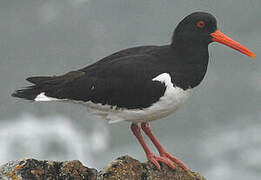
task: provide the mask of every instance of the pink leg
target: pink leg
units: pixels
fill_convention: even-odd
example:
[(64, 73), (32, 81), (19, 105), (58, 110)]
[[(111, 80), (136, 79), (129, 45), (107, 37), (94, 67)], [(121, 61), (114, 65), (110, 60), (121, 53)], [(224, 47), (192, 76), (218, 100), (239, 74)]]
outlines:
[(175, 168), (175, 167), (172, 162), (168, 159), (165, 158), (167, 157), (156, 156), (152, 153), (146, 144), (142, 136), (140, 128), (137, 124), (133, 123), (132, 122), (131, 129), (133, 133), (136, 137), (143, 148), (146, 154), (148, 160), (152, 162), (159, 170), (160, 168), (160, 163), (159, 165), (158, 161), (164, 162), (162, 163), (167, 163), (170, 167)]
[(141, 127), (146, 134), (151, 140), (157, 149), (161, 157), (164, 157), (179, 165), (181, 168), (188, 172), (189, 172), (189, 174), (193, 176), (190, 171), (184, 164), (184, 163), (179, 160), (175, 157), (168, 153), (159, 142), (153, 134), (151, 130), (151, 128), (149, 124), (150, 123), (141, 123)]

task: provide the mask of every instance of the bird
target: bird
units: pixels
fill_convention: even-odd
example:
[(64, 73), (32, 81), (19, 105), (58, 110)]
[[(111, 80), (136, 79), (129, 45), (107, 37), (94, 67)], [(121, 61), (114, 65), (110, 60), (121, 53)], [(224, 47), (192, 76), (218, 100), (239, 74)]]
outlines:
[[(158, 46), (154, 45), (148, 46), (139, 46), (121, 50), (101, 59), (98, 61), (83, 68), (71, 71), (62, 75), (48, 76), (36, 76), (26, 78), (33, 85), (15, 91), (11, 96), (32, 101), (58, 101), (79, 103), (85, 105), (90, 113), (100, 116), (112, 123), (123, 122), (131, 122), (130, 128), (145, 152), (147, 159), (160, 169), (160, 162), (174, 169), (178, 166), (188, 172), (190, 172), (189, 168), (181, 161), (177, 158), (169, 153), (160, 143), (152, 132), (149, 122), (160, 119), (168, 116), (177, 110), (188, 98), (193, 90), (202, 82), (207, 70), (209, 58), (208, 45), (213, 42), (217, 42), (225, 45), (253, 58), (255, 57), (254, 53), (242, 45), (221, 32), (217, 27), (217, 20), (213, 15), (207, 12), (193, 12), (180, 21), (174, 31), (170, 44)], [(148, 136), (158, 151), (159, 155), (155, 155), (148, 147), (142, 135), (142, 131)]]

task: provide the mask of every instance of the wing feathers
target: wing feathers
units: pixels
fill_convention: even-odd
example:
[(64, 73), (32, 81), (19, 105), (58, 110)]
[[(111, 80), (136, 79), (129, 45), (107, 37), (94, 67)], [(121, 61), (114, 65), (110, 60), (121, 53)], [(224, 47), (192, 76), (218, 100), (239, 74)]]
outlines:
[(119, 58), (104, 64), (97, 64), (83, 70), (73, 71), (61, 76), (45, 77), (32, 77), (28, 78), (28, 81), (34, 83), (35, 85), (19, 90), (12, 94), (12, 96), (30, 100), (34, 100), (39, 94), (44, 93), (45, 96), (52, 98), (73, 100), (86, 102), (89, 101), (100, 104), (105, 104), (121, 108), (134, 109), (140, 109), (148, 107), (162, 97), (166, 89), (165, 85), (156, 81), (152, 81), (153, 77), (165, 71), (165, 66), (158, 66), (164, 69), (155, 68), (159, 62), (157, 58), (147, 55), (136, 55)]

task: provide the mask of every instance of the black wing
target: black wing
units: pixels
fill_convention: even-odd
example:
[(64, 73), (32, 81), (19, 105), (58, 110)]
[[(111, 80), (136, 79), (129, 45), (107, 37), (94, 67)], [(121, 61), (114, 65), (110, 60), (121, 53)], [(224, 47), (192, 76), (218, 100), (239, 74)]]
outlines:
[(35, 84), (35, 85), (23, 90), (19, 90), (12, 96), (30, 99), (22, 96), (25, 94), (28, 95), (33, 94), (30, 98), (35, 98), (39, 93), (44, 92), (46, 96), (62, 99), (66, 99), (86, 102), (91, 101), (94, 103), (108, 104), (108, 105), (131, 109), (148, 107), (155, 102), (162, 96), (163, 96), (166, 88), (165, 85), (157, 81), (152, 81), (152, 79), (161, 73), (157, 65), (159, 62), (155, 57), (148, 55), (132, 55), (118, 58), (111, 60), (107, 60), (106, 63), (100, 63), (84, 68), (84, 71), (80, 70), (71, 72), (64, 75), (50, 78), (40, 79), (45, 77), (35, 77), (27, 79), (31, 82)]
[(84, 72), (88, 70), (89, 72), (90, 68), (94, 67), (98, 65), (103, 65), (107, 63), (111, 63), (113, 61), (117, 61), (121, 58), (126, 57), (138, 55), (150, 54), (154, 50), (159, 49), (163, 46), (140, 46), (138, 47), (134, 47), (126, 49), (124, 49), (120, 51), (114, 53), (108, 56), (103, 58), (95, 63), (80, 70), (83, 71), (85, 71)]

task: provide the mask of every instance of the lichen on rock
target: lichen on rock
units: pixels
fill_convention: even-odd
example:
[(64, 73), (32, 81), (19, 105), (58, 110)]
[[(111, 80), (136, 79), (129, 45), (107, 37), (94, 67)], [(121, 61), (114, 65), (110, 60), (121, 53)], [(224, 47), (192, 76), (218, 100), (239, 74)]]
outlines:
[(161, 168), (159, 171), (151, 162), (142, 163), (137, 160), (132, 158), (128, 156), (122, 156), (113, 161), (106, 167), (99, 172), (95, 169), (86, 167), (79, 161), (76, 160), (72, 161), (59, 162), (57, 161), (44, 161), (33, 159), (24, 159), (15, 161), (11, 161), (1, 166), (0, 167), (0, 179), (3, 180), (69, 180), (171, 180), (206, 180), (205, 178), (196, 173), (192, 172), (195, 177), (191, 177), (189, 173), (178, 167), (174, 170), (163, 164), (161, 164)]

